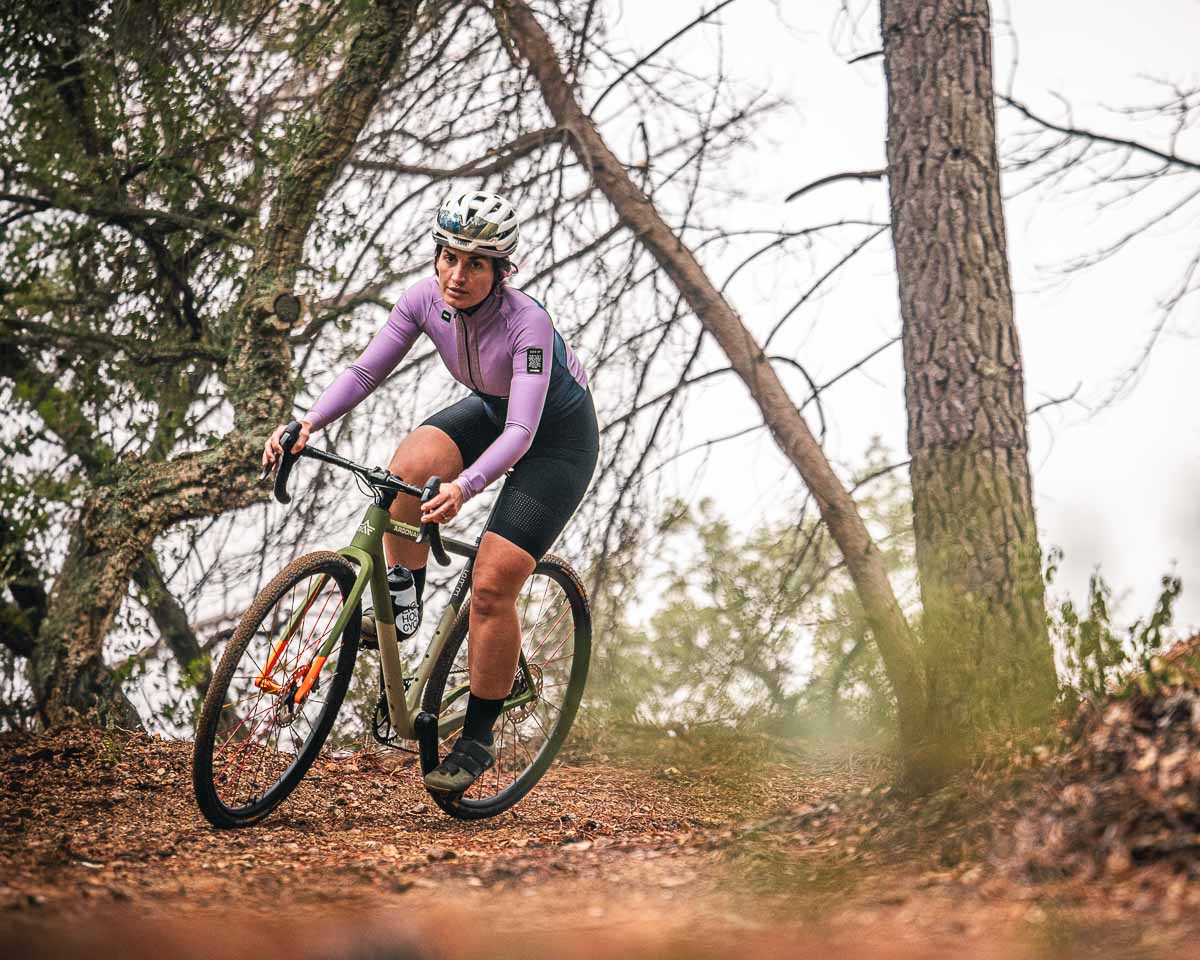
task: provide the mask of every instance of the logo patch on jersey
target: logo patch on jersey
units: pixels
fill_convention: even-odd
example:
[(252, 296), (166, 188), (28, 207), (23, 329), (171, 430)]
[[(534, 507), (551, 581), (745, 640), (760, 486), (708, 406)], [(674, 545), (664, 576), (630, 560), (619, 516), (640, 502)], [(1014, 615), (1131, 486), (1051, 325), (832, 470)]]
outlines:
[(451, 313), (447, 310), (443, 310), (440, 314), (440, 319), (445, 322), (449, 322), (451, 319)]
[(543, 371), (543, 352), (542, 348), (527, 348), (527, 373), (532, 374), (541, 374)]

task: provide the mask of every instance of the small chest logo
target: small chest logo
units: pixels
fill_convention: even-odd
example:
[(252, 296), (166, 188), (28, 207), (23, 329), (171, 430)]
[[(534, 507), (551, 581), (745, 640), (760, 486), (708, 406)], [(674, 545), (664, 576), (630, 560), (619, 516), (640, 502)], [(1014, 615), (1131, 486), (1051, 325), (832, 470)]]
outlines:
[(362, 534), (369, 536), (373, 534), (375, 529), (372, 525), (365, 521), (359, 525), (358, 531)]
[(443, 310), (440, 314), (440, 319), (445, 322), (450, 322), (451, 318), (451, 313), (447, 310)]
[(541, 374), (543, 371), (543, 350), (540, 348), (528, 348), (527, 353), (527, 373), (532, 374)]

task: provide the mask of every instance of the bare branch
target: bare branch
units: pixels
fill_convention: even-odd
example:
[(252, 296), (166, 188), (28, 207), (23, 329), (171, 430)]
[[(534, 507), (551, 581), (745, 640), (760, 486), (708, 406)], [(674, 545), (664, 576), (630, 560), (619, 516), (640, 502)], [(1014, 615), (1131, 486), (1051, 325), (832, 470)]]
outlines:
[(428, 177), (434, 180), (443, 180), (469, 176), (483, 178), (504, 171), (520, 160), (546, 145), (560, 140), (566, 131), (557, 126), (525, 134), (509, 143), (493, 149), (456, 167), (449, 168), (418, 164), (407, 164), (385, 160), (354, 160), (349, 164), (352, 168), (367, 171), (381, 171)]
[(69, 347), (74, 343), (89, 342), (107, 347), (117, 352), (127, 354), (137, 362), (145, 364), (172, 364), (189, 359), (202, 360), (215, 363), (223, 362), (228, 356), (225, 350), (201, 342), (183, 341), (172, 343), (156, 343), (147, 339), (107, 333), (91, 329), (62, 327), (47, 323), (27, 321), (11, 318), (5, 321), (5, 326), (24, 331), (26, 335), (20, 339), (38, 343), (58, 343)]
[(1022, 103), (1007, 96), (997, 94), (999, 99), (1039, 125), (1069, 137), (1080, 138), (1124, 148), (1150, 156), (1169, 164), (1200, 172), (1200, 161), (1190, 159), (1171, 152), (1163, 151), (1137, 141), (1102, 134), (1079, 127), (1057, 124), (1035, 113)]
[(850, 172), (844, 172), (827, 176), (812, 182), (794, 191), (785, 198), (785, 202), (789, 202), (798, 198), (805, 194), (823, 186), (846, 180), (866, 181), (871, 180), (878, 181), (886, 178), (887, 170), (886, 168), (877, 170)]
[(852, 65), (861, 62), (876, 58), (882, 57), (885, 52), (881, 49), (865, 52), (846, 61), (848, 65)]
[(151, 551), (133, 573), (133, 578), (141, 590), (143, 602), (158, 628), (162, 641), (166, 643), (184, 676), (192, 679), (197, 690), (203, 693), (207, 688), (211, 673), (210, 668), (203, 666), (203, 652), (184, 608), (174, 596), (166, 583), (156, 557)]
[(735, 0), (724, 0), (715, 7), (703, 13), (678, 30), (625, 70), (605, 89), (586, 112), (587, 117), (592, 117), (606, 97), (624, 81), (627, 77), (649, 61), (669, 45), (692, 29), (710, 18), (725, 7), (731, 4)]
[(1036, 405), (1028, 410), (1027, 416), (1032, 416), (1048, 408), (1068, 402), (1076, 398), (1082, 387), (1082, 380), (1076, 386), (1070, 393), (1059, 397), (1052, 397)]

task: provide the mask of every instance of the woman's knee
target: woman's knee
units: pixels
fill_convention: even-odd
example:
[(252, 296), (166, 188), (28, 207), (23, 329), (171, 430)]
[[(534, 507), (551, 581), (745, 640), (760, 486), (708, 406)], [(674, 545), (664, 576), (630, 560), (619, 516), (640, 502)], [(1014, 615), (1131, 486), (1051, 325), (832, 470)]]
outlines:
[(481, 571), (476, 569), (473, 574), (471, 605), (476, 615), (487, 618), (505, 612), (514, 608), (519, 586), (515, 591), (502, 577), (491, 574), (486, 570)]
[(512, 610), (523, 585), (537, 562), (528, 553), (492, 532), (488, 532), (483, 539), (472, 575), (472, 606), (476, 614), (485, 617)]
[(462, 471), (462, 458), (454, 441), (439, 429), (429, 426), (420, 426), (405, 438), (398, 446), (389, 464), (389, 471), (414, 485), (422, 485), (432, 476), (436, 475), (446, 479), (454, 478)]
[(510, 610), (516, 603), (516, 594), (508, 592), (496, 582), (476, 579), (475, 583), (470, 592), (470, 607), (478, 617), (493, 617), (497, 614)]

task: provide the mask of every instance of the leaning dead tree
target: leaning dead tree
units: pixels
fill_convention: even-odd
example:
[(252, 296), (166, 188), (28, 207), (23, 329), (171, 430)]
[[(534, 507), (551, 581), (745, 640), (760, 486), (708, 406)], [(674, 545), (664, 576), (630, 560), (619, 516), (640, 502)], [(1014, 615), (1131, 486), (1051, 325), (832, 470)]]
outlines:
[(994, 120), (990, 10), (986, 0), (934, 5), (920, 0), (883, 0), (881, 21), (888, 92), (888, 178), (902, 320), (916, 555), (921, 591), (931, 734), (942, 743), (960, 742), (964, 731), (1023, 725), (1045, 717), (1056, 699), (1056, 675), (1046, 629), (1040, 557), (1028, 460), (1023, 370), (1013, 310)]
[(556, 124), (569, 134), (571, 146), (624, 224), (651, 253), (708, 332), (716, 340), (759, 407), (777, 444), (796, 468), (818, 502), (821, 514), (846, 560), (896, 692), (901, 739), (911, 749), (921, 740), (926, 694), (914, 643), (875, 546), (847, 490), (843, 487), (763, 350), (697, 261), (626, 172), (576, 98), (552, 42), (527, 5), (519, 0), (502, 0), (494, 5), (497, 27), (511, 42), (534, 76)]

